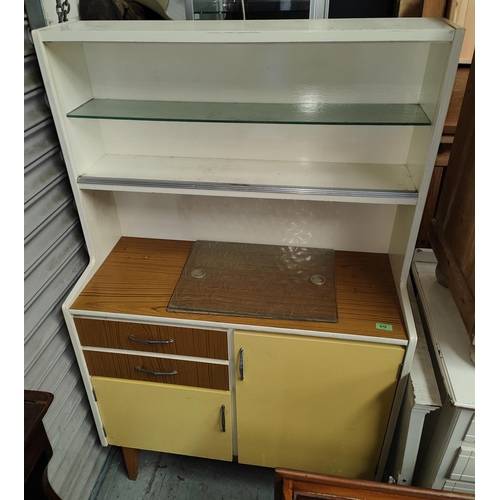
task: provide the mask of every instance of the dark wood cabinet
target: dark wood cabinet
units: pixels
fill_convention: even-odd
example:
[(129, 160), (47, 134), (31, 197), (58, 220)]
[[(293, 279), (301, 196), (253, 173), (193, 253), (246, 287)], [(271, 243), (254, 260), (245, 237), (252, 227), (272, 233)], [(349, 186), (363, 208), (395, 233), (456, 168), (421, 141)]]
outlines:
[(61, 500), (59, 496), (53, 490), (49, 482), (47, 474), (47, 467), (52, 456), (52, 448), (48, 439), (42, 420), (52, 402), (54, 397), (51, 393), (45, 392), (25, 390), (24, 393), (24, 498), (28, 500), (40, 500), (44, 499), (55, 500)]
[(441, 196), (429, 232), (430, 243), (438, 261), (438, 280), (449, 288), (472, 342), (474, 342), (475, 328), (475, 64), (473, 59), (458, 123), (454, 141), (446, 174), (443, 180)]

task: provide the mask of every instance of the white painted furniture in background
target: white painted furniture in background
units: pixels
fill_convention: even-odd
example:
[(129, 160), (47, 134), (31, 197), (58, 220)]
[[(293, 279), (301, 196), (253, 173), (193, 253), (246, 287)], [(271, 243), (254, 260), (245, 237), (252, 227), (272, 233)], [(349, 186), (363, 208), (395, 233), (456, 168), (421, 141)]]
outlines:
[(449, 290), (440, 284), (435, 277), (436, 260), (431, 250), (417, 249), (412, 269), (418, 297), (423, 312), (422, 319), (426, 328), (434, 361), (443, 404), (434, 430), (428, 437), (429, 445), (421, 457), (421, 466), (414, 484), (418, 486), (453, 491), (471, 493), (475, 492), (475, 367), (470, 356), (470, 339)]
[(442, 406), (441, 399), (420, 315), (416, 298), (411, 283), (409, 289), (409, 294), (415, 321), (418, 339), (417, 346), (410, 373), (409, 379), (400, 413), (388, 463), (387, 474), (390, 482), (408, 486), (412, 485), (417, 463), (418, 456), (425, 427), (429, 425), (429, 415)]

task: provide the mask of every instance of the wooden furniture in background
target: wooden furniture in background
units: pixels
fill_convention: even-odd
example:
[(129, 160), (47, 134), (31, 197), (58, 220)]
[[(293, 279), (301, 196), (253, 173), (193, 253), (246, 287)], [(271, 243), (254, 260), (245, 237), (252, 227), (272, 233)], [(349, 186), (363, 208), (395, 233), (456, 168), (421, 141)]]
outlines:
[(394, 9), (396, 17), (434, 17), (436, 18), (445, 17), (448, 0), (396, 0)]
[(470, 500), (475, 497), (469, 494), (448, 492), (436, 490), (359, 480), (354, 480), (326, 475), (309, 473), (299, 471), (283, 469), (276, 469), (275, 488), (275, 500), (304, 500), (308, 499), (341, 500), (415, 500), (419, 499), (436, 500)]
[(438, 262), (439, 280), (448, 286), (453, 297), (472, 342), (474, 342), (475, 326), (475, 68), (473, 60), (463, 102), (448, 166), (443, 182), (442, 191), (429, 234), (430, 242)]
[(422, 218), (416, 245), (417, 248), (426, 248), (430, 247), (429, 236), (428, 237), (432, 219), (434, 218), (442, 186), (442, 180), (448, 164), (460, 113), (470, 70), (470, 66), (460, 66), (457, 70), (451, 98), (436, 159), (431, 181)]
[(446, 18), (466, 29), (464, 40), (459, 60), (460, 64), (470, 65), (473, 57), (475, 45), (475, 0), (398, 0), (395, 2), (394, 13), (396, 17), (423, 17)]
[(441, 408), (434, 412), (430, 424), (424, 429), (414, 479), (412, 484), (416, 486), (457, 492), (474, 493), (476, 487), (475, 460), (475, 366), (470, 357), (470, 339), (449, 289), (439, 284), (436, 277), (437, 260), (432, 249), (417, 249), (412, 268), (412, 276), (423, 326), (426, 334), (442, 404)]
[[(462, 64), (471, 64), (474, 56), (475, 46), (475, 0), (448, 0), (446, 8), (445, 17), (458, 25), (466, 29), (459, 62)], [(431, 2), (433, 0), (426, 0), (427, 2)]]
[(44, 499), (53, 500), (61, 500), (59, 496), (53, 490), (49, 482), (47, 474), (47, 468), (52, 455), (52, 448), (48, 439), (42, 420), (49, 408), (53, 400), (54, 396), (47, 392), (24, 390), (24, 498), (27, 500), (40, 500)]

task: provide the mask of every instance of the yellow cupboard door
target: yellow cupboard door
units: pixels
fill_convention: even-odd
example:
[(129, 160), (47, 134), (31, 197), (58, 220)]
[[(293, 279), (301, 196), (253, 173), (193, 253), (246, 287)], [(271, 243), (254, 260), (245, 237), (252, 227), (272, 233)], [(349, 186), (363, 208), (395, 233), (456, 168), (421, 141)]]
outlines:
[(274, 334), (264, 334), (236, 331), (235, 337), (237, 433), (238, 437), (238, 460), (242, 463), (270, 467), (281, 467), (362, 479), (374, 479), (397, 383), (398, 368), (403, 358), (404, 350), (402, 346)]
[(172, 386), (147, 382), (97, 377), (92, 377), (92, 382), (109, 444), (126, 447), (232, 461), (231, 397), (229, 392), (180, 386)]

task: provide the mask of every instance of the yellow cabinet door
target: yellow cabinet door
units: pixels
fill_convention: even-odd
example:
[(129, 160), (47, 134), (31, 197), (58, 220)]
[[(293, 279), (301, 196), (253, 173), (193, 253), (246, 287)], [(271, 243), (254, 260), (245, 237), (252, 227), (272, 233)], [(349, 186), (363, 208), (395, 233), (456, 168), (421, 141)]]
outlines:
[(126, 447), (232, 461), (231, 397), (229, 392), (180, 386), (172, 386), (147, 382), (98, 377), (91, 377), (99, 409), (109, 444)]
[(280, 467), (364, 479), (374, 479), (397, 383), (398, 368), (403, 359), (404, 347), (394, 345), (272, 334), (263, 334), (237, 331), (234, 335), (235, 352), (238, 459), (241, 463), (270, 467)]

